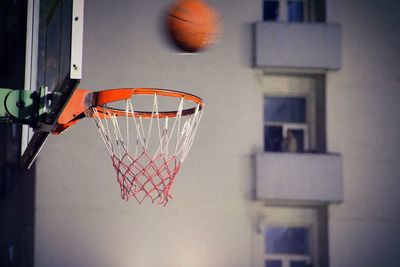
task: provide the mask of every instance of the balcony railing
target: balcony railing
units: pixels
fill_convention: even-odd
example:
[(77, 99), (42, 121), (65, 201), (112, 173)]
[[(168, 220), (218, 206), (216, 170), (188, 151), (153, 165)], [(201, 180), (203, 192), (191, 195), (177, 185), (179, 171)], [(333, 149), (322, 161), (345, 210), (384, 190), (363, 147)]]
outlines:
[(323, 204), (343, 201), (343, 191), (342, 158), (340, 154), (284, 153), (261, 153), (256, 155), (255, 161), (256, 169), (256, 199), (261, 200), (268, 201), (272, 203), (295, 204)]
[(299, 71), (309, 69), (323, 71), (340, 69), (341, 65), (341, 26), (337, 24), (319, 23), (291, 23), (269, 22), (259, 22), (255, 24), (255, 63), (256, 67), (271, 69), (294, 69)]

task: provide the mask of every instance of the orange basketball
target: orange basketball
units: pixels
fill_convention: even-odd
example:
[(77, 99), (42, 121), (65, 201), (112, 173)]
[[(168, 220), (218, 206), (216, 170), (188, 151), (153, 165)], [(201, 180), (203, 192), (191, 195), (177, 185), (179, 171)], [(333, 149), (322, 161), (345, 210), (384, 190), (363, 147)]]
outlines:
[(179, 0), (169, 10), (167, 18), (167, 24), (170, 35), (174, 43), (182, 50), (188, 52), (195, 52), (205, 48), (214, 41), (218, 30), (217, 23), (217, 15), (213, 8), (200, 0)]

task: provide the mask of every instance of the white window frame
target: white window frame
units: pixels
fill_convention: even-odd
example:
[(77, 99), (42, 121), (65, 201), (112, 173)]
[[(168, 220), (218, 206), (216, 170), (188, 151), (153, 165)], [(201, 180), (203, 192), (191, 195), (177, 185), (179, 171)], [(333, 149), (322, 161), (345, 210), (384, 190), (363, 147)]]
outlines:
[[(264, 122), (264, 126), (281, 126), (283, 131), (283, 136), (281, 137), (285, 138), (288, 130), (303, 130), (304, 134), (303, 136), (303, 140), (304, 148), (303, 146), (304, 152), (305, 152), (310, 149), (309, 142), (309, 131), (308, 129), (309, 127), (307, 123), (298, 123), (278, 122)], [(306, 106), (307, 108), (307, 103)]]
[(306, 261), (309, 265), (311, 261), (311, 256), (309, 255), (303, 255), (285, 254), (266, 254), (265, 259), (266, 260), (278, 260), (282, 262), (282, 267), (290, 267), (290, 262), (292, 261), (299, 260)]

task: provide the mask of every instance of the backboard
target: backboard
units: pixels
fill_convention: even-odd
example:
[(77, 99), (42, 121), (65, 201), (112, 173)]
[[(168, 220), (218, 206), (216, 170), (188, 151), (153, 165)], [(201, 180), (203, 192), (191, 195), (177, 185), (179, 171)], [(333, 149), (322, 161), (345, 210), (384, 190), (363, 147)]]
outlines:
[(68, 100), (80, 82), (82, 71), (83, 11), (84, 0), (28, 0), (27, 20), (26, 56), (25, 79), (25, 89), (37, 92), (43, 98), (43, 114), (36, 125), (24, 125), (22, 130), (21, 153), (21, 166), (27, 168), (33, 163), (37, 155), (55, 126), (58, 118)]

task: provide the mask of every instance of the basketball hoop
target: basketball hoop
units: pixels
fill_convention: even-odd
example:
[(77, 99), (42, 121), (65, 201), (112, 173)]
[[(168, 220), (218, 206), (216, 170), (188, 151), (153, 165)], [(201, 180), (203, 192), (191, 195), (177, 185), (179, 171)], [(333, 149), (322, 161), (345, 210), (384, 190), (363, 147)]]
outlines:
[[(111, 159), (117, 175), (117, 180), (120, 186), (122, 199), (127, 200), (134, 198), (141, 204), (146, 198), (165, 206), (171, 197), (170, 190), (176, 176), (192, 145), (200, 121), (203, 113), (204, 102), (201, 98), (187, 93), (162, 89), (140, 88), (114, 89), (95, 92), (78, 89), (69, 102), (65, 110), (59, 118), (59, 126), (53, 133), (58, 134), (84, 116), (93, 118), (96, 123), (100, 136)], [(152, 106), (147, 110), (142, 108), (141, 105)]]

